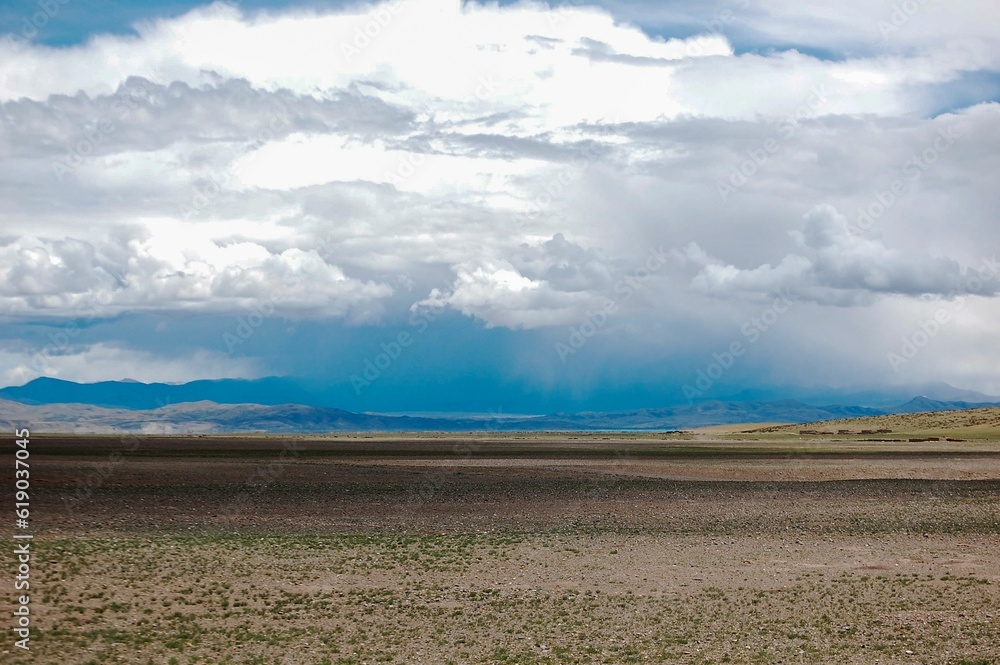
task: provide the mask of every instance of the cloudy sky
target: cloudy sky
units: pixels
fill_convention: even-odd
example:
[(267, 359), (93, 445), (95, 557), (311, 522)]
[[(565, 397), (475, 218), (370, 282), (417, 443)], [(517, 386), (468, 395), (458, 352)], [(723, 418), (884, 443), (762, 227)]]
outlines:
[(940, 383), (1000, 395), (1000, 182), (1000, 6), (992, 1), (760, 0), (487, 4), (424, 0), (371, 4), (333, 2), (123, 3), (80, 0), (15, 0), (0, 9), (0, 385), (18, 385), (44, 375), (79, 381), (122, 379), (178, 382), (202, 378), (292, 376), (328, 391), (345, 408), (379, 410), (618, 408), (826, 386), (848, 390)]

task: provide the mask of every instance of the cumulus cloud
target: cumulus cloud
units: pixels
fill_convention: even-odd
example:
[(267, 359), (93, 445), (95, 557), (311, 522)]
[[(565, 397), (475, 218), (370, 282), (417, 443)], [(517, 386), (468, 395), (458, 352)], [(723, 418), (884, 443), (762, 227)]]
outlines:
[(253, 242), (216, 243), (208, 239), (188, 236), (184, 224), (159, 226), (159, 233), (129, 234), (130, 229), (120, 229), (117, 235), (96, 243), (70, 238), (61, 240), (23, 237), (0, 244), (0, 313), (11, 315), (26, 314), (93, 319), (125, 312), (153, 310), (200, 311), (229, 311), (256, 302), (279, 302), (286, 315), (345, 316), (353, 308), (390, 296), (394, 290), (388, 285), (350, 278), (338, 267), (325, 262), (315, 250), (288, 249), (277, 254)]
[[(422, 307), (454, 310), (489, 326), (519, 330), (571, 326), (606, 301), (655, 247), (679, 248), (688, 266), (668, 265), (602, 330), (644, 331), (634, 356), (703, 344), (702, 332), (757, 309), (762, 295), (784, 288), (844, 319), (855, 304), (873, 317), (887, 301), (954, 295), (997, 250), (1000, 109), (992, 83), (1000, 66), (994, 7), (984, 2), (922, 3), (919, 11), (893, 22), (891, 6), (851, 0), (832, 10), (818, 1), (731, 3), (731, 15), (700, 2), (549, 6), (543, 3), (483, 4), (446, 0), (413, 1), (251, 13), (222, 3), (137, 25), (132, 36), (98, 35), (70, 47), (53, 47), (16, 39), (0, 42), (0, 312), (13, 337), (29, 321), (191, 312), (228, 317), (278, 293), (281, 314), (349, 326), (392, 325)], [(960, 323), (976, 331), (992, 329), (994, 314)], [(992, 281), (976, 294), (997, 295)]]
[(609, 296), (616, 269), (599, 250), (585, 248), (568, 240), (560, 233), (537, 245), (522, 244), (510, 253), (509, 259), (498, 262), (465, 263), (454, 266), (456, 278), (450, 289), (435, 288), (427, 298), (413, 307), (452, 308), (485, 321), (488, 326), (503, 326), (513, 328), (531, 328), (576, 322), (584, 317), (588, 308), (596, 307)]
[[(902, 251), (888, 247), (880, 239), (863, 236), (853, 232), (846, 218), (830, 205), (819, 205), (804, 216), (802, 228), (790, 232), (801, 252), (788, 254), (776, 265), (764, 264), (754, 268), (738, 268), (706, 254), (697, 243), (688, 244), (682, 255), (701, 269), (691, 281), (692, 287), (706, 293), (729, 296), (741, 293), (765, 294), (778, 291), (791, 291), (801, 298), (824, 304), (845, 306), (870, 303), (876, 297), (884, 295), (918, 296), (926, 294), (949, 298), (969, 292), (968, 283), (975, 275), (953, 259), (914, 251)], [(976, 268), (986, 280), (975, 291), (975, 295), (994, 296), (1000, 292), (1000, 265), (992, 258)]]

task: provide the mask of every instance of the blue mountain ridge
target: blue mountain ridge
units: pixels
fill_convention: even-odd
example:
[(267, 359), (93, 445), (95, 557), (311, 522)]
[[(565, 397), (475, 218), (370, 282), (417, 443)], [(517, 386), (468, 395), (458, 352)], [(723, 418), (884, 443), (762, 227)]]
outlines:
[(711, 400), (692, 404), (611, 412), (554, 413), (549, 415), (516, 417), (488, 417), (457, 414), (446, 416), (417, 416), (354, 412), (315, 404), (315, 396), (289, 378), (271, 377), (257, 380), (224, 379), (196, 381), (184, 384), (147, 384), (131, 381), (114, 381), (84, 384), (49, 378), (39, 378), (23, 386), (0, 389), (0, 419), (11, 421), (26, 418), (45, 425), (41, 431), (93, 431), (114, 429), (137, 430), (153, 428), (176, 432), (464, 431), (479, 430), (511, 431), (570, 430), (675, 430), (736, 423), (801, 423), (843, 418), (1000, 406), (1000, 402), (946, 401), (920, 396), (888, 408), (837, 404), (812, 405), (796, 399), (723, 401)]

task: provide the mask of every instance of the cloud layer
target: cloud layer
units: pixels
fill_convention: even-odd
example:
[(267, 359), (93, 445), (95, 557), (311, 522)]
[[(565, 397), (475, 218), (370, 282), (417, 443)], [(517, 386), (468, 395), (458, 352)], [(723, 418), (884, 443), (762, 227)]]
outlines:
[[(854, 325), (852, 311), (878, 329), (893, 329), (902, 310), (965, 296), (984, 313), (954, 326), (956, 339), (946, 343), (961, 358), (959, 335), (973, 338), (996, 328), (992, 302), (1000, 279), (970, 290), (968, 281), (997, 254), (999, 197), (992, 176), (1000, 167), (1000, 104), (995, 103), (1000, 51), (990, 3), (924, 3), (914, 12), (895, 17), (893, 3), (846, 2), (833, 16), (820, 3), (734, 2), (722, 10), (692, 3), (552, 7), (528, 1), (502, 6), (432, 0), (250, 14), (220, 3), (135, 26), (138, 37), (96, 35), (76, 46), (52, 48), (13, 35), (0, 44), (0, 313), (5, 319), (8, 376), (31, 376), (19, 326), (105, 320), (108, 346), (138, 346), (115, 318), (160, 315), (217, 317), (219, 329), (260, 303), (276, 303), (277, 318), (349, 327), (401, 326), (416, 312), (456, 313), (484, 327), (540, 332), (524, 339), (523, 358), (556, 359), (550, 347), (609, 303), (615, 313), (596, 335), (589, 362), (606, 364), (602, 343), (667, 361), (675, 347), (708, 354), (735, 331), (774, 291), (789, 291), (817, 313), (807, 322), (787, 317), (788, 340), (822, 320), (832, 327)], [(865, 353), (830, 350), (831, 364), (877, 378), (894, 342), (873, 341)], [(983, 388), (994, 384), (974, 362), (958, 362), (952, 372), (927, 375)], [(263, 352), (249, 364), (232, 363), (234, 373), (285, 370)], [(579, 380), (527, 361), (539, 382)], [(46, 371), (80, 377), (79, 364), (52, 359)], [(760, 358), (768, 374), (787, 380), (780, 362)], [(650, 251), (671, 256), (648, 271)]]

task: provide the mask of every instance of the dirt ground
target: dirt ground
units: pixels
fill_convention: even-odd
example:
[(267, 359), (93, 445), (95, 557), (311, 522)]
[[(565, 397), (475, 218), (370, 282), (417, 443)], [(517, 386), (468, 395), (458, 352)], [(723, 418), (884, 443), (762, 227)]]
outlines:
[(769, 443), (692, 439), (648, 440), (565, 437), (272, 439), (262, 438), (113, 439), (41, 437), (32, 441), (32, 651), (25, 655), (9, 635), (0, 652), (3, 663), (790, 663), (1000, 663), (1000, 443), (923, 443), (908, 450), (897, 445), (830, 441), (780, 450)]

